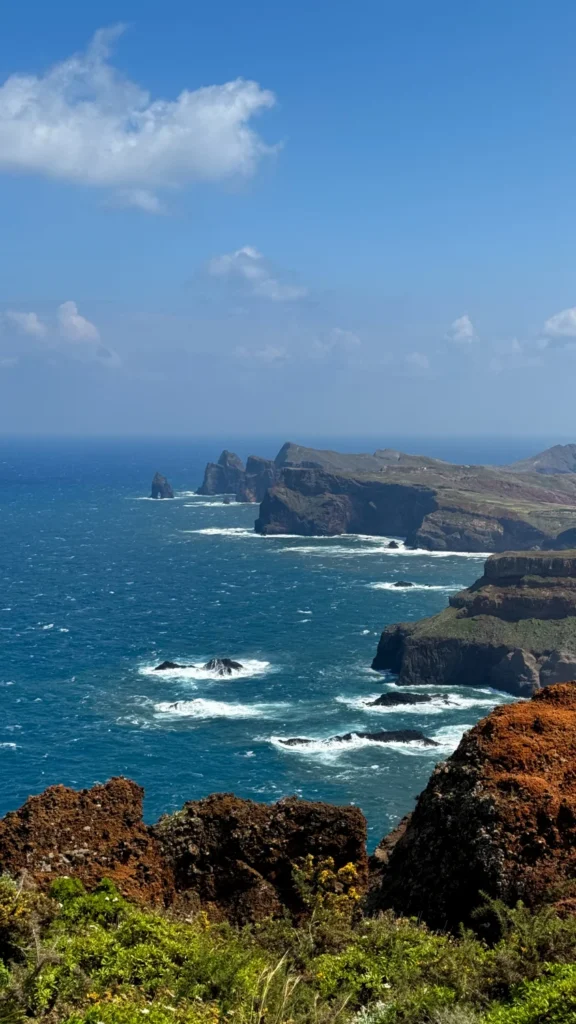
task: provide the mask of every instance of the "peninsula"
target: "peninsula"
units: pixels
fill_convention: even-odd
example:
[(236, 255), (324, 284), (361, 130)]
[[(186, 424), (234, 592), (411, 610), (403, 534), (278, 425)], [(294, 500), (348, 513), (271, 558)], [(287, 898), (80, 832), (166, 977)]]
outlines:
[(385, 448), (370, 454), (347, 454), (309, 448), (287, 442), (273, 461), (251, 456), (245, 466), (235, 454), (224, 451), (218, 462), (208, 464), (199, 494), (235, 493), (237, 500), (261, 503), (254, 529), (263, 535), (296, 534), (307, 536), (327, 536), (350, 533), (402, 537), (410, 547), (436, 550), (501, 552), (506, 550), (561, 549), (576, 546), (576, 445), (557, 446), (526, 461), (503, 467), (459, 465)]

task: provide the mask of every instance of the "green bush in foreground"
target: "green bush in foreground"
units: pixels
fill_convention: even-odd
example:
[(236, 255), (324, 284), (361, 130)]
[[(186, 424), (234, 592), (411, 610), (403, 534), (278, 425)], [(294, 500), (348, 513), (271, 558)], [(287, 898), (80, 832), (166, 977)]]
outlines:
[(313, 870), (308, 865), (299, 872), (311, 915), (297, 928), (288, 918), (242, 929), (210, 922), (203, 913), (183, 921), (129, 904), (106, 880), (89, 894), (76, 879), (57, 879), (47, 897), (23, 891), (9, 879), (0, 879), (0, 1024), (36, 1021), (46, 1024), (226, 1024), (506, 1024), (573, 1024), (576, 1020), (576, 922), (547, 910), (532, 915), (521, 905), (512, 911), (493, 903), (488, 911), (498, 922), (499, 940), (490, 947), (470, 932), (457, 937), (431, 932), (420, 923), (386, 914), (377, 919), (362, 919), (352, 880), (335, 888), (329, 864)]

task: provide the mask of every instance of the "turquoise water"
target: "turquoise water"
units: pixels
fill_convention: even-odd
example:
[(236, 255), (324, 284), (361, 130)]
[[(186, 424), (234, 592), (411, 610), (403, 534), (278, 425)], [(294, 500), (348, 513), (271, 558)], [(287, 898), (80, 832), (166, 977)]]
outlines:
[[(4, 442), (0, 443), (0, 503), (3, 537), (0, 627), (2, 658), (0, 669), (0, 813), (19, 806), (27, 796), (57, 782), (81, 788), (123, 773), (145, 786), (147, 819), (216, 790), (267, 801), (289, 794), (359, 805), (367, 815), (373, 844), (411, 807), (436, 761), (453, 750), (463, 731), (505, 697), (490, 691), (455, 690), (449, 710), (437, 704), (406, 711), (367, 709), (363, 702), (394, 685), (369, 667), (383, 625), (436, 613), (450, 594), (479, 576), (483, 558), (386, 551), (382, 541), (366, 538), (259, 538), (251, 531), (257, 508), (193, 496), (207, 458), (218, 455), (222, 442)], [(441, 743), (439, 747), (328, 742), (331, 737), (351, 730), (417, 728)], [(246, 665), (240, 678), (221, 681), (198, 668), (165, 675), (150, 671), (164, 658), (199, 666), (212, 656), (231, 656)], [(181, 494), (171, 503), (145, 499), (155, 469), (167, 474)], [(496, 451), (478, 442), (466, 461), (522, 457), (535, 446), (517, 445)], [(306, 737), (316, 741), (305, 748), (283, 749), (278, 738)], [(249, 448), (270, 456), (280, 445), (272, 440)], [(399, 578), (418, 585), (403, 592), (387, 588)], [(427, 451), (454, 458), (465, 457), (438, 444)]]

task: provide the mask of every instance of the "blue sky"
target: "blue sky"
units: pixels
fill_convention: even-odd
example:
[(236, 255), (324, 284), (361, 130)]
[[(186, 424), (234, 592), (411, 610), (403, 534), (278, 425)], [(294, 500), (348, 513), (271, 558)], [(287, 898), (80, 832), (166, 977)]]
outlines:
[(37, 433), (336, 434), (571, 434), (576, 345), (575, 68), (573, 59), (576, 7), (571, 2), (371, 2), (199, 2), (134, 0), (78, 4), (24, 0), (3, 10), (0, 52), (0, 432)]

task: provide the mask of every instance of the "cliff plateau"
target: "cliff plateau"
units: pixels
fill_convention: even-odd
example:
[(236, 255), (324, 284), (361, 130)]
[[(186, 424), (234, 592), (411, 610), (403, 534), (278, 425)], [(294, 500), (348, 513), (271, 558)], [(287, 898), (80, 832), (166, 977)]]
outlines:
[(434, 616), (415, 622), (390, 625), (383, 631), (372, 667), (378, 670), (389, 670), (397, 674), (402, 685), (452, 685), (491, 686), (514, 694), (528, 696), (540, 687), (576, 678), (576, 550), (559, 553), (533, 551), (495, 555), (486, 560), (483, 576), (470, 587), (451, 597), (448, 608)]

